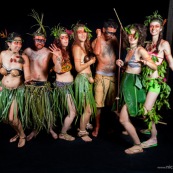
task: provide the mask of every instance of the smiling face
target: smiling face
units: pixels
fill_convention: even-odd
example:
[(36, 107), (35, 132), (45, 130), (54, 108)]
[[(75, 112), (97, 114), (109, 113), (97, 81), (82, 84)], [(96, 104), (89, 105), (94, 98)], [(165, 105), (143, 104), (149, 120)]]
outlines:
[(62, 33), (59, 38), (61, 43), (62, 47), (67, 47), (69, 43), (69, 38), (67, 34), (66, 33)]
[(78, 29), (76, 31), (78, 39), (80, 42), (84, 42), (87, 38), (87, 33), (84, 28), (85, 27), (78, 27)]
[(10, 42), (8, 42), (8, 47), (9, 45), (10, 50), (12, 50), (12, 52), (19, 52), (22, 46), (22, 41), (21, 37), (16, 37)]
[(33, 40), (34, 40), (34, 44), (36, 48), (36, 49), (40, 50), (41, 49), (45, 46), (46, 40), (47, 39), (43, 36), (35, 36)]
[(103, 32), (106, 40), (109, 40), (115, 38), (116, 32), (117, 29), (116, 29), (112, 27), (107, 27), (109, 28), (103, 28)]
[(150, 26), (149, 30), (150, 28), (150, 32), (152, 36), (159, 35), (160, 31), (162, 31), (162, 27), (160, 22), (156, 20), (155, 20), (151, 22), (149, 28)]
[(138, 40), (138, 37), (136, 37), (136, 30), (132, 28), (131, 30), (130, 28), (130, 34), (128, 34), (129, 43), (135, 45), (133, 44), (137, 44)]

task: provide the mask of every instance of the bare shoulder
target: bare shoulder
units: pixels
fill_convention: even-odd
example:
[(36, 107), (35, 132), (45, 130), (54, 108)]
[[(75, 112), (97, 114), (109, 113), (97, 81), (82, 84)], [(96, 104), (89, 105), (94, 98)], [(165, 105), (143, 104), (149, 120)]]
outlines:
[(167, 40), (163, 40), (163, 38), (160, 44), (160, 45), (164, 47), (165, 46), (170, 46), (169, 42)]

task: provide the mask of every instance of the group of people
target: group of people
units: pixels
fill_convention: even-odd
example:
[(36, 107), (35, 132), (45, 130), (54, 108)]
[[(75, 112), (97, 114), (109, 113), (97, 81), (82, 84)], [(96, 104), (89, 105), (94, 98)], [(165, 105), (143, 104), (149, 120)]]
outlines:
[[(96, 32), (97, 37), (91, 42), (92, 32), (87, 26), (81, 23), (74, 24), (72, 30), (69, 30), (59, 24), (51, 29), (51, 35), (54, 36), (54, 42), (47, 48), (45, 45), (47, 37), (45, 28), (42, 23), (43, 15), (39, 18), (37, 12), (33, 10), (31, 16), (38, 19), (40, 27), (32, 35), (33, 37), (34, 47), (29, 47), (21, 51), (23, 41), (21, 35), (14, 32), (9, 34), (6, 41), (7, 49), (2, 51), (0, 55), (0, 72), (3, 77), (0, 84), (0, 120), (10, 124), (16, 132), (16, 135), (10, 139), (10, 142), (16, 142), (19, 138), (18, 147), (23, 147), (26, 142), (37, 136), (40, 130), (44, 129), (51, 134), (54, 139), (60, 138), (68, 141), (74, 141), (75, 137), (69, 134), (68, 131), (72, 126), (73, 121), (79, 122), (79, 126), (77, 136), (86, 142), (91, 142), (92, 138), (87, 130), (91, 120), (95, 121), (92, 133), (92, 137), (98, 137), (100, 128), (100, 121), (102, 113), (102, 109), (106, 106), (112, 107), (115, 112), (115, 106), (119, 108), (118, 116), (120, 122), (134, 143), (133, 146), (125, 150), (125, 154), (135, 154), (143, 152), (143, 148), (148, 148), (152, 146), (157, 146), (157, 135), (156, 124), (160, 117), (157, 113), (158, 105), (160, 109), (163, 104), (169, 107), (168, 97), (169, 99), (170, 88), (164, 80), (167, 62), (173, 71), (173, 60), (169, 43), (162, 38), (164, 25), (164, 21), (157, 11), (147, 18), (143, 25), (135, 23), (122, 28), (123, 49), (127, 50), (126, 56), (124, 61), (118, 56), (118, 52), (121, 45), (117, 38), (116, 33), (118, 26), (114, 20), (110, 19), (104, 22), (102, 29), (97, 29)], [(142, 116), (147, 123), (151, 138), (147, 141), (141, 143), (136, 130), (129, 117)], [(117, 71), (117, 67), (122, 68), (121, 82), (120, 87), (120, 94), (117, 90)], [(145, 44), (147, 36), (147, 25), (152, 37), (152, 41)], [(59, 135), (54, 131), (59, 120), (62, 126)], [(51, 83), (48, 79), (51, 70), (55, 73), (55, 80)], [(25, 128), (31, 129), (31, 133), (27, 137), (25, 134)], [(119, 100), (117, 105), (116, 99), (117, 93), (119, 94)], [(92, 68), (93, 64), (95, 68), (93, 73)], [(72, 45), (68, 44), (73, 40)]]

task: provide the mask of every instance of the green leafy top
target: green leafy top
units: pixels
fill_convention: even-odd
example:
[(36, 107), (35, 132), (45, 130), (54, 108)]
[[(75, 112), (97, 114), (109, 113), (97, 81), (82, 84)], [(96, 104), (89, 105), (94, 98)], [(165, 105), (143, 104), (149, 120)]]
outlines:
[(146, 20), (144, 21), (144, 25), (147, 26), (153, 21), (155, 20), (159, 21), (163, 26), (162, 22), (163, 24), (163, 19), (161, 15), (157, 13), (159, 12), (158, 11), (155, 11), (154, 13), (153, 11), (153, 15), (147, 16), (146, 15)]

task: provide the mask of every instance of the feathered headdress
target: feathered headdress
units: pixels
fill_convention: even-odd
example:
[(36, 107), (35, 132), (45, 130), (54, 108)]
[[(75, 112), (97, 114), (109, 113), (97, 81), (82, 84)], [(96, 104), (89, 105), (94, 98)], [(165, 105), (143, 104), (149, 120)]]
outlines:
[(46, 32), (45, 27), (43, 24), (43, 20), (44, 14), (42, 13), (40, 18), (39, 14), (33, 9), (32, 8), (32, 13), (28, 15), (34, 18), (34, 19), (39, 23), (34, 25), (31, 27), (38, 26), (40, 27), (32, 34), (30, 35), (37, 36), (35, 35), (39, 36), (43, 36), (46, 37), (47, 36)]

